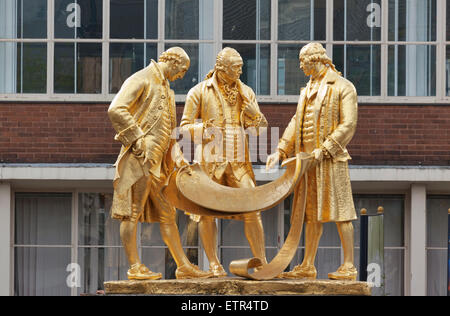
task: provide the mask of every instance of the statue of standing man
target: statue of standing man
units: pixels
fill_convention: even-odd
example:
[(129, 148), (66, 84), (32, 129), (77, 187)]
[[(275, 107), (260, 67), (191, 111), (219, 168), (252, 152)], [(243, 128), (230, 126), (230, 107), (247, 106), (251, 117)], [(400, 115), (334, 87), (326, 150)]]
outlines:
[[(239, 80), (242, 73), (243, 61), (239, 53), (234, 49), (226, 47), (217, 56), (215, 68), (208, 74), (206, 79), (190, 90), (187, 96), (183, 115), (180, 126), (182, 130), (190, 132), (202, 153), (195, 153), (212, 180), (220, 184), (237, 188), (249, 188), (255, 186), (255, 180), (251, 162), (249, 158), (248, 143), (245, 131), (250, 129), (257, 134), (260, 128), (268, 127), (267, 120), (261, 112), (257, 103), (255, 94), (252, 89)], [(227, 276), (217, 256), (217, 229), (214, 217), (202, 216), (199, 223), (199, 231), (204, 249), (210, 263), (210, 268), (216, 277)], [(257, 212), (240, 216), (239, 219), (244, 221), (245, 234), (254, 256), (266, 263), (264, 232), (262, 223), (261, 214)]]
[(344, 261), (337, 271), (328, 274), (329, 279), (339, 279), (356, 280), (357, 271), (354, 265), (354, 231), (352, 221), (357, 218), (354, 206), (347, 161), (351, 158), (346, 148), (355, 133), (357, 121), (357, 93), (353, 84), (341, 76), (326, 53), (325, 49), (318, 43), (310, 43), (301, 49), (299, 58), (300, 62), (300, 67), (310, 79), (305, 89), (302, 89), (296, 113), (290, 122), (279, 143), (277, 151), (267, 159), (267, 168), (273, 167), (278, 161), (298, 152), (305, 152), (314, 156), (315, 161), (312, 167), (307, 172), (307, 192), (305, 216), (305, 255), (302, 264), (295, 267), (293, 271), (281, 274), (286, 278), (316, 278), (317, 272), (314, 264), (319, 242), (323, 229), (323, 223), (330, 222), (336, 222), (343, 249)]
[(141, 262), (138, 253), (136, 236), (138, 222), (159, 222), (162, 237), (177, 265), (176, 279), (197, 278), (207, 278), (213, 275), (208, 272), (202, 271), (190, 262), (183, 250), (176, 221), (176, 209), (166, 201), (161, 192), (161, 188), (174, 168), (187, 164), (177, 142), (171, 138), (172, 132), (176, 127), (176, 113), (174, 92), (170, 88), (169, 82), (183, 77), (190, 65), (190, 59), (184, 50), (178, 47), (173, 47), (164, 52), (160, 57), (158, 63), (152, 60), (149, 66), (134, 74), (126, 80), (109, 107), (108, 114), (113, 126), (117, 133), (115, 139), (121, 142), (123, 146), (116, 163), (116, 174), (114, 180), (114, 193), (112, 209), (112, 217), (121, 220), (120, 235), (130, 267), (127, 273), (129, 279), (160, 279), (163, 275), (151, 271)]

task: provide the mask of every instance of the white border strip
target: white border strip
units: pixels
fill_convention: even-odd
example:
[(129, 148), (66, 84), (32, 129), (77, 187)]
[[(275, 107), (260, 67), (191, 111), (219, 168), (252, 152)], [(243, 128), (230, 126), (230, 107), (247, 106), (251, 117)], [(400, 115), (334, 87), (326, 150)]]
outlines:
[[(0, 181), (19, 180), (88, 180), (113, 180), (115, 172), (115, 167), (109, 164), (89, 165), (81, 165), (53, 164), (23, 164), (0, 165)], [(379, 182), (377, 181), (390, 182), (450, 182), (450, 167), (433, 167), (385, 166), (381, 167), (373, 166), (350, 166), (350, 175), (352, 182)], [(255, 177), (257, 181), (272, 181), (278, 178), (284, 173), (284, 169), (276, 169), (266, 173), (264, 166), (254, 166)]]

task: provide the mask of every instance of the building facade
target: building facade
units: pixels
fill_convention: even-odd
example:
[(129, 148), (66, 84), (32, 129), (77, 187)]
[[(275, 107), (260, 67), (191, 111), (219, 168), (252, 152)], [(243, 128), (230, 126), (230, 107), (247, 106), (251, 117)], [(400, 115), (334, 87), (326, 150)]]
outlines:
[[(358, 130), (348, 148), (351, 156), (350, 171), (356, 208), (376, 212), (378, 205), (385, 208), (385, 294), (390, 295), (447, 295), (448, 265), (448, 211), (450, 204), (450, 5), (442, 0), (82, 0), (0, 0), (0, 295), (76, 295), (101, 290), (106, 280), (126, 279), (127, 262), (120, 243), (118, 223), (109, 217), (112, 194), (113, 165), (120, 149), (107, 115), (109, 104), (125, 79), (171, 46), (184, 47), (191, 59), (191, 66), (184, 79), (170, 84), (176, 93), (178, 120), (182, 113), (186, 93), (213, 68), (216, 54), (225, 46), (237, 48), (244, 60), (242, 80), (255, 90), (261, 109), (269, 123), (269, 141), (256, 141), (251, 148), (258, 184), (276, 179), (279, 173), (263, 173), (263, 163), (295, 112), (300, 88), (309, 80), (299, 71), (298, 52), (306, 44), (313, 41), (323, 43), (339, 71), (356, 85), (359, 98)], [(143, 261), (166, 278), (173, 277), (174, 263), (160, 237), (158, 225), (140, 225), (139, 242)], [(219, 253), (226, 268), (231, 260), (251, 256), (241, 222), (222, 220), (219, 226)], [(290, 203), (290, 199), (263, 214), (268, 259), (272, 258), (280, 248), (289, 230)], [(326, 224), (317, 259), (319, 278), (324, 278), (340, 264), (342, 258), (339, 238), (334, 224)], [(207, 269), (208, 264), (199, 243), (196, 225), (180, 212), (178, 219), (184, 247), (192, 260)], [(356, 264), (359, 252), (359, 222), (355, 220)], [(303, 241), (292, 265), (302, 262)]]

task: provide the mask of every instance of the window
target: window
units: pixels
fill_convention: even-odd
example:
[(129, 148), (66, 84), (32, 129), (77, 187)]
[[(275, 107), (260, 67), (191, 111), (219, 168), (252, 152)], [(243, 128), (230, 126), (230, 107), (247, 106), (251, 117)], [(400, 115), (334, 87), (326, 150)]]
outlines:
[(109, 0), (0, 0), (0, 67), (5, 70), (0, 76), (0, 93), (3, 98), (15, 100), (26, 99), (30, 93), (37, 100), (65, 100), (69, 97), (81, 101), (111, 101), (127, 77), (146, 66), (166, 49), (175, 45), (183, 47), (191, 57), (191, 67), (184, 78), (171, 84), (177, 95), (177, 101), (183, 101), (188, 90), (201, 81), (214, 66), (217, 53), (225, 46), (235, 47), (245, 59), (242, 80), (256, 92), (260, 101), (273, 102), (296, 102), (301, 88), (309, 81), (299, 68), (298, 55), (301, 48), (313, 40), (323, 44), (340, 72), (355, 84), (361, 102), (420, 102), (447, 103), (450, 99), (450, 8), (446, 1), (428, 0), (413, 1), (403, 0), (216, 0), (137, 0), (133, 1)]
[[(391, 96), (436, 96), (436, 46), (431, 44), (436, 41), (436, 0), (426, 0), (413, 3), (409, 1), (389, 0), (389, 42), (398, 42), (389, 46), (388, 60), (389, 68), (388, 82), (389, 86), (388, 93)], [(423, 80), (416, 80), (419, 78)]]
[(354, 201), (358, 216), (358, 220), (353, 222), (355, 230), (355, 262), (359, 262), (357, 268), (359, 269), (360, 228), (360, 216), (359, 212), (363, 208), (367, 209), (367, 215), (376, 214), (379, 206), (384, 207), (384, 267), (384, 280), (386, 280), (384, 287), (384, 295), (395, 296), (400, 296), (404, 295), (404, 270), (405, 256), (404, 221), (405, 214), (404, 211), (404, 197), (392, 195), (354, 195)]
[[(70, 193), (15, 193), (14, 236), (14, 294), (18, 296), (58, 296), (79, 295), (83, 293), (93, 294), (103, 289), (103, 282), (113, 280), (126, 280), (129, 266), (120, 238), (120, 221), (111, 218), (110, 213), (113, 193), (81, 192)], [(162, 273), (165, 279), (175, 279), (176, 265), (161, 237), (158, 223), (150, 224), (138, 225), (138, 247), (142, 261), (153, 271)], [(197, 224), (182, 213), (177, 212), (177, 223), (184, 249), (192, 263), (199, 264), (199, 246)], [(78, 284), (74, 283), (75, 287), (69, 287), (67, 281), (70, 273), (80, 272)], [(70, 281), (77, 281), (76, 277), (70, 279)]]
[(47, 36), (47, 0), (0, 0), (0, 7), (0, 50), (0, 67), (3, 71), (0, 75), (0, 93), (6, 93), (11, 94), (20, 93), (45, 93), (47, 88), (47, 44), (45, 40)]
[(71, 261), (71, 194), (59, 193), (16, 193), (15, 200), (14, 252), (14, 294), (20, 296), (36, 296), (49, 295), (53, 296), (70, 295), (70, 290), (66, 285), (66, 267)]
[(103, 290), (103, 281), (114, 280), (120, 280), (125, 278), (128, 267), (127, 259), (121, 245), (120, 234), (120, 222), (112, 219), (109, 212), (112, 202), (112, 194), (86, 193), (79, 193), (78, 198), (78, 246), (77, 251), (78, 259), (77, 261), (80, 266), (81, 275), (79, 293), (96, 293), (97, 290)]
[(432, 296), (446, 296), (447, 294), (448, 277), (447, 273), (448, 265), (448, 240), (449, 235), (448, 228), (448, 210), (450, 207), (450, 196), (428, 196), (427, 199), (427, 295)]

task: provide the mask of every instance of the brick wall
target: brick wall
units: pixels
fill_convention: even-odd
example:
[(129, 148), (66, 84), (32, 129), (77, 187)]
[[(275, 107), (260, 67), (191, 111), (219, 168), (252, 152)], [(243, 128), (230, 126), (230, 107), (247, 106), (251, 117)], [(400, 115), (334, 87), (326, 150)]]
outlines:
[[(121, 146), (113, 140), (114, 132), (107, 116), (108, 104), (48, 104), (0, 103), (0, 163), (114, 163)], [(353, 159), (350, 163), (360, 165), (450, 165), (450, 106), (388, 105), (360, 105), (358, 127), (356, 134), (348, 148)], [(281, 134), (296, 110), (296, 105), (260, 105), (270, 125), (280, 127)], [(180, 120), (183, 108), (180, 104), (176, 109)]]
[(0, 162), (17, 163), (113, 163), (114, 159), (121, 147), (113, 141), (114, 133), (106, 113), (108, 104), (8, 104), (2, 103), (0, 107)]
[[(351, 164), (364, 165), (450, 165), (450, 106), (446, 105), (435, 106), (405, 105), (359, 105), (358, 124), (356, 133), (348, 147), (349, 152), (352, 157)], [(295, 106), (261, 106), (265, 114), (266, 112), (270, 126), (280, 126), (283, 130), (295, 111)]]

